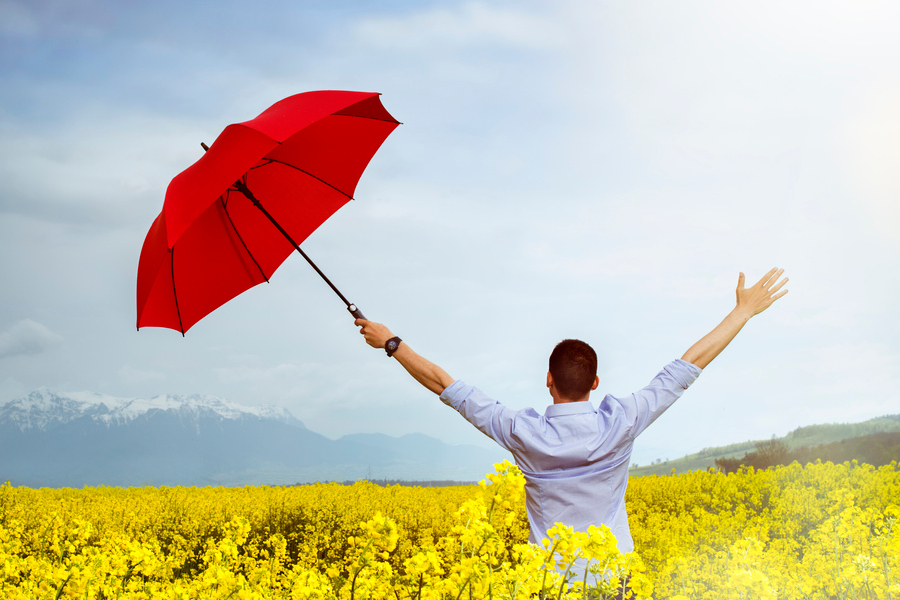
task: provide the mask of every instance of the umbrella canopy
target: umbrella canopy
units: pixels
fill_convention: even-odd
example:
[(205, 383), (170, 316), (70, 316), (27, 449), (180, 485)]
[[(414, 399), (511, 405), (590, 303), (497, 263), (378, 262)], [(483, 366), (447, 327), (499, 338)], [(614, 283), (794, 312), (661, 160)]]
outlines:
[(153, 326), (175, 329), (183, 333), (209, 313), (247, 289), (268, 280), (286, 258), (301, 243), (332, 214), (352, 198), (361, 174), (385, 139), (400, 124), (383, 108), (378, 94), (343, 91), (321, 91), (294, 95), (278, 102), (252, 120), (227, 126), (202, 157), (172, 180), (167, 189), (164, 206), (146, 236), (140, 258), (137, 281), (137, 327)]

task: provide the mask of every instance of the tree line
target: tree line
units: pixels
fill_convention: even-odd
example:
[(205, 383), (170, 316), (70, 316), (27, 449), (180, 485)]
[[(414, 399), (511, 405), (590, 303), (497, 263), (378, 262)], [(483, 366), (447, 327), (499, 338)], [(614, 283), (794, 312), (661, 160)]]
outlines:
[(853, 460), (878, 467), (896, 461), (900, 461), (900, 432), (880, 432), (820, 445), (791, 448), (781, 440), (775, 439), (756, 443), (754, 451), (748, 452), (741, 458), (717, 458), (715, 462), (717, 469), (726, 473), (735, 473), (743, 467), (752, 467), (757, 470), (779, 465), (788, 465), (795, 461), (802, 465), (818, 460), (837, 464)]

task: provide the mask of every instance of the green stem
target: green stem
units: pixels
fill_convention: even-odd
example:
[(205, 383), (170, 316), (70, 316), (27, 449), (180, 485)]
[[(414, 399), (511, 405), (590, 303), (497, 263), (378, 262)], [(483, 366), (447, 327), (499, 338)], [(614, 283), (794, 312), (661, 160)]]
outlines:
[[(459, 600), (463, 592), (468, 585), (471, 580), (471, 574), (469, 578), (468, 578), (460, 589), (458, 594), (455, 600)], [(351, 599), (352, 600), (352, 596)]]
[(355, 590), (355, 586), (359, 573), (368, 565), (360, 565), (359, 563), (365, 556), (366, 552), (372, 544), (372, 540), (370, 539), (358, 558), (358, 563), (359, 567), (354, 574), (351, 584), (350, 600), (354, 600)]
[(544, 561), (544, 575), (543, 575), (539, 599), (541, 600), (545, 600), (545, 584), (548, 570), (547, 569), (547, 563), (552, 557), (558, 544), (558, 540), (555, 540), (552, 545), (549, 551), (548, 556)]
[(55, 598), (55, 600), (59, 600), (61, 598), (63, 591), (65, 587), (72, 577), (73, 573), (70, 573), (66, 580), (61, 584), (57, 591)]
[[(460, 562), (465, 555), (464, 553), (465, 551), (462, 543), (460, 543)], [(464, 529), (468, 529), (472, 521), (471, 517), (466, 523)]]
[(585, 566), (583, 581), (583, 583), (582, 596), (583, 600), (586, 598), (586, 590), (587, 588), (586, 581), (588, 573), (588, 569), (591, 558), (589, 557), (587, 562)]
[(479, 554), (484, 545), (491, 539), (496, 536), (496, 532), (492, 534), (488, 537), (484, 539), (478, 549), (474, 551), (472, 555), (473, 557), (477, 554)]
[(135, 568), (143, 562), (142, 560), (130, 566), (126, 573), (122, 583), (122, 588), (124, 594), (125, 588), (128, 582), (132, 575)]
[[(400, 594), (399, 593), (395, 586), (392, 585), (391, 590), (391, 591), (394, 595), (395, 600), (401, 600)], [(412, 595), (407, 592), (407, 595), (410, 600), (412, 600)]]
[(557, 596), (557, 600), (561, 600), (562, 594), (568, 580), (568, 576), (571, 570), (572, 564), (570, 564), (563, 575), (562, 579)]
[(351, 584), (350, 600), (354, 600), (355, 592), (355, 586), (359, 573), (363, 570), (364, 566), (360, 566), (354, 574)]

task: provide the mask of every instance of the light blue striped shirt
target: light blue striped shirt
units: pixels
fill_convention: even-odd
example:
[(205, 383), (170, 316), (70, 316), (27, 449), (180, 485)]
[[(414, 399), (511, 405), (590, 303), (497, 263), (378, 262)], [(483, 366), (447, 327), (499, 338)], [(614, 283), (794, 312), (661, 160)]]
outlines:
[(442, 401), (455, 409), (472, 424), (512, 454), (526, 479), (526, 502), (531, 542), (538, 543), (555, 522), (561, 522), (579, 531), (586, 531), (589, 525), (606, 524), (615, 534), (620, 552), (629, 552), (635, 549), (629, 528), (624, 498), (627, 485), (630, 458), (635, 438), (680, 397), (701, 372), (701, 368), (679, 359), (670, 363), (644, 388), (622, 399), (607, 394), (596, 410), (590, 401), (552, 404), (540, 415), (532, 408), (513, 410), (492, 399), (476, 388), (458, 380), (446, 388), (440, 396)]

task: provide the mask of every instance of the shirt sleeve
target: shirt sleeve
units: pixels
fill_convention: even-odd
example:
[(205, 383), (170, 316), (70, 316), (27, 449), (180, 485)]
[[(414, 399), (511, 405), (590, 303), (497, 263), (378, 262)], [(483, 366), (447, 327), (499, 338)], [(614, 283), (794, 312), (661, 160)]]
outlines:
[(664, 367), (646, 387), (619, 401), (632, 423), (631, 438), (634, 439), (667, 410), (700, 375), (702, 371), (699, 367), (681, 359), (677, 359)]
[(489, 397), (476, 387), (468, 385), (458, 379), (443, 391), (440, 398), (444, 403), (458, 411), (462, 416), (483, 433), (495, 441), (506, 450), (512, 451), (513, 439), (512, 433), (513, 421), (516, 411), (509, 408)]

